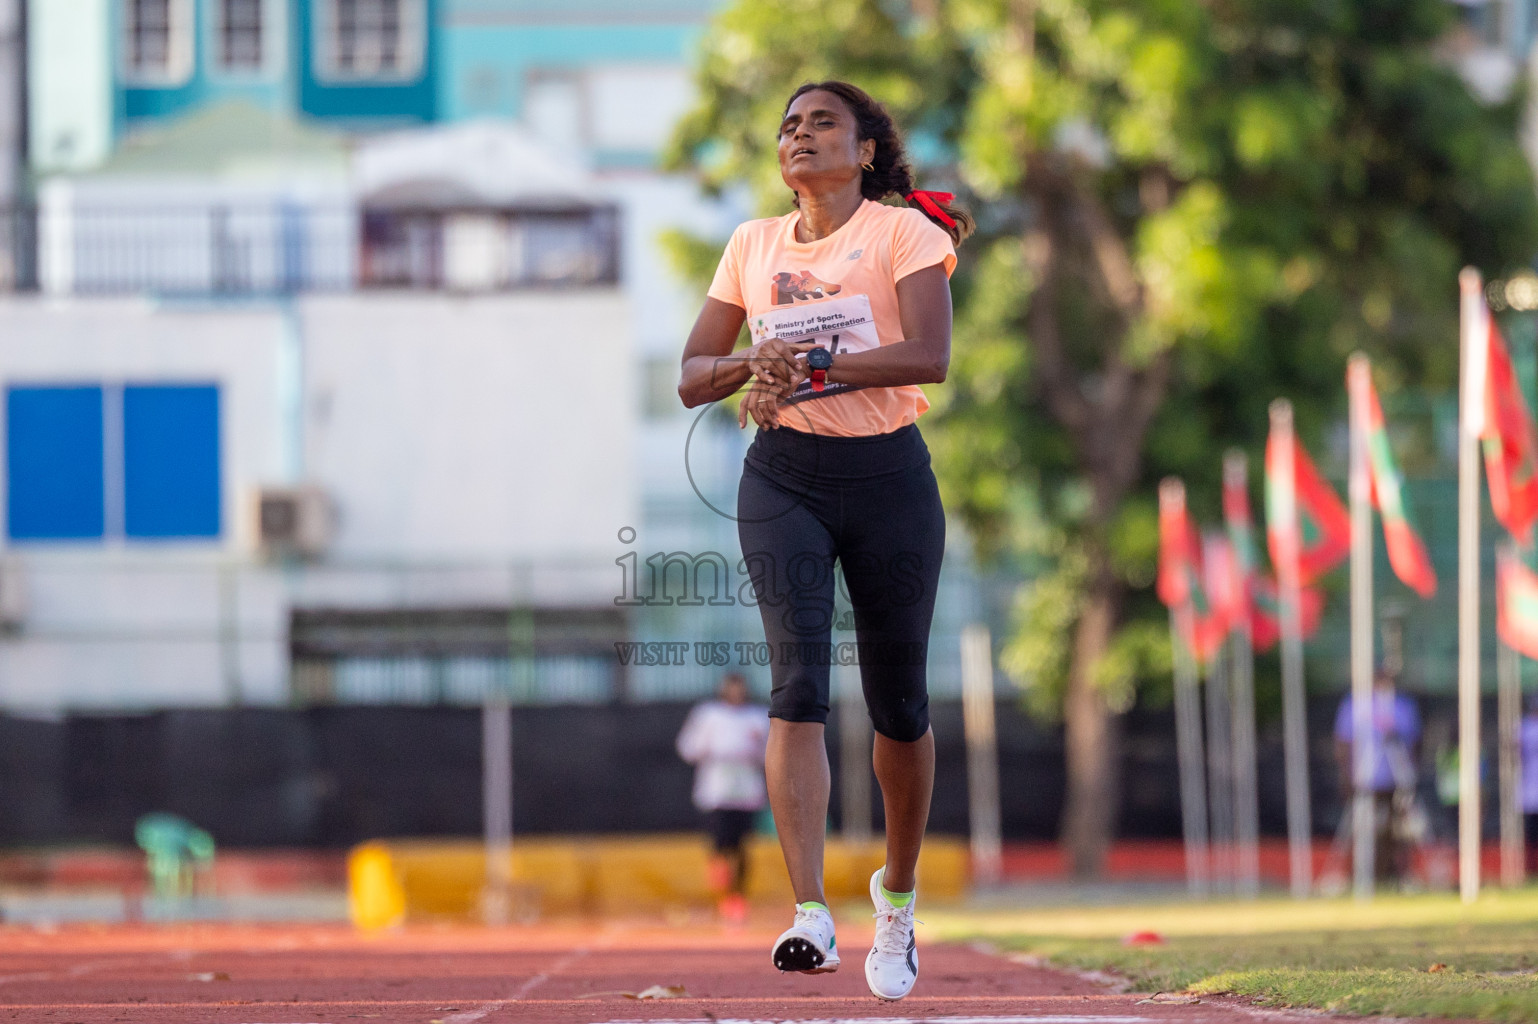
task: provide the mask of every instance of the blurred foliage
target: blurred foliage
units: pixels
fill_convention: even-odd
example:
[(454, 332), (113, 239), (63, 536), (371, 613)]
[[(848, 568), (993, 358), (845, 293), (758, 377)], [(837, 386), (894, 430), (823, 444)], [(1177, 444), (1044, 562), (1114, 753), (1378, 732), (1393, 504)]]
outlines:
[[(775, 132), (786, 98), (800, 82), (831, 76), (852, 81), (886, 103), (906, 133), (921, 185), (954, 189), (976, 214), (980, 232), (959, 251), (953, 360), (926, 427), (948, 508), (963, 518), (982, 558), (1012, 566), (1027, 577), (1001, 661), (1039, 713), (1056, 714), (1074, 677), (1098, 688), (1106, 711), (1128, 707), (1143, 683), (1169, 672), (1166, 618), (1151, 594), (1157, 551), (1156, 480), (1169, 473), (1184, 476), (1198, 518), (1217, 518), (1222, 451), (1235, 445), (1249, 452), (1255, 498), (1271, 400), (1291, 397), (1301, 438), (1314, 448), (1344, 410), (1344, 362), (1358, 348), (1373, 356), (1385, 402), (1454, 386), (1457, 368), (1457, 270), (1468, 263), (1496, 275), (1530, 263), (1538, 246), (1538, 201), (1517, 134), (1524, 95), (1486, 106), (1435, 53), (1460, 17), (1444, 0), (1234, 0), (1216, 5), (1174, 0), (800, 0), (770, 4), (740, 0), (720, 13), (703, 41), (696, 77), (702, 100), (677, 128), (668, 164), (697, 171), (712, 190), (745, 183), (765, 216), (791, 209), (775, 156)], [(1075, 647), (1075, 620), (1092, 600), (1113, 609), (1120, 630), (1096, 651)]]
[(723, 252), (723, 246), (716, 242), (701, 238), (685, 231), (670, 228), (658, 233), (657, 244), (664, 257), (684, 279), (697, 285), (702, 300)]
[[(1005, 558), (1047, 553), (1022, 546), (1020, 521), (1037, 517), (1060, 527), (1055, 556), (1077, 543), (1101, 546), (1128, 593), (1122, 617), (1127, 633), (1094, 672), (1112, 705), (1124, 703), (1126, 675), (1167, 671), (1168, 651), (1155, 655), (1146, 626), (1163, 618), (1149, 591), (1157, 553), (1156, 479), (1171, 472), (1186, 478), (1196, 514), (1217, 516), (1221, 451), (1234, 444), (1247, 450), (1257, 479), (1271, 398), (1291, 397), (1304, 438), (1317, 446), (1326, 424), (1342, 415), (1344, 359), (1356, 348), (1373, 354), (1383, 392), (1450, 388), (1456, 377), (1456, 271), (1467, 262), (1495, 274), (1529, 263), (1538, 240), (1532, 173), (1516, 141), (1522, 96), (1486, 107), (1433, 54), (1434, 44), (1455, 28), (1455, 9), (1436, 0), (1318, 4), (1272, 0), (1216, 5), (1039, 0), (1030, 47), (1010, 42), (1018, 2), (967, 0), (951, 6), (979, 73), (958, 139), (961, 169), (978, 202), (1023, 206), (1019, 221), (978, 241), (971, 268), (974, 299), (959, 306), (951, 383), (940, 394), (948, 491), (985, 551)], [(1173, 357), (1165, 395), (1143, 438), (1140, 475), (1097, 531), (1084, 495), (1094, 475), (1080, 446), (1051, 412), (1033, 367), (1027, 314), (1038, 290), (1025, 258), (1033, 223), (1032, 163), (1067, 151), (1077, 155), (1075, 177), (1113, 216), (1143, 289), (1141, 315), (1127, 330), (1119, 358), (1141, 365), (1167, 352)], [(1094, 295), (1063, 302), (1066, 343), (1082, 390), (1091, 393), (1105, 373), (1108, 343)], [(1042, 686), (1063, 687), (1061, 622), (1024, 615), (1010, 647), (1015, 665), (1053, 669), (1029, 684), (1033, 706), (1054, 707)]]

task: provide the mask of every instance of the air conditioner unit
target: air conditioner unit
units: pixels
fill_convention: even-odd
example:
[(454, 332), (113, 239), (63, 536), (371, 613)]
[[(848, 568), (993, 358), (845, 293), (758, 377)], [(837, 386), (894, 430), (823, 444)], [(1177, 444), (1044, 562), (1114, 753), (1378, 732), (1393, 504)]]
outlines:
[(12, 632), (20, 629), (25, 621), (27, 598), (21, 563), (13, 558), (2, 558), (0, 562), (0, 632)]
[(290, 487), (262, 487), (256, 493), (254, 516), (258, 549), (263, 554), (275, 557), (316, 558), (323, 554), (331, 542), (334, 523), (334, 512), (332, 502), (323, 490), (310, 484)]

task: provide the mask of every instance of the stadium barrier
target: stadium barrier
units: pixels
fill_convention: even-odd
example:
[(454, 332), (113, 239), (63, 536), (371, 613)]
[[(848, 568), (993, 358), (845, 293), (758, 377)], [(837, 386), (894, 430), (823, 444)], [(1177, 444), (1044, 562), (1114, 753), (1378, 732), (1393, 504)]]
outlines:
[[(511, 854), (512, 910), (518, 920), (546, 915), (611, 915), (710, 906), (715, 898), (707, 882), (708, 847), (696, 833), (643, 836), (533, 838), (516, 840)], [(354, 847), (348, 858), (349, 898), (353, 922), (360, 928), (372, 929), (419, 921), (480, 919), (486, 879), (485, 847), (476, 840), (406, 840), (371, 841)], [(829, 837), (825, 857), (825, 888), (830, 901), (865, 898), (870, 875), (884, 863), (885, 847), (879, 839), (855, 843)], [(968, 885), (969, 853), (965, 839), (930, 835), (925, 842), (917, 871), (927, 900), (946, 902), (962, 898)], [(794, 899), (776, 838), (756, 835), (749, 840), (748, 898), (755, 903), (790, 903)]]

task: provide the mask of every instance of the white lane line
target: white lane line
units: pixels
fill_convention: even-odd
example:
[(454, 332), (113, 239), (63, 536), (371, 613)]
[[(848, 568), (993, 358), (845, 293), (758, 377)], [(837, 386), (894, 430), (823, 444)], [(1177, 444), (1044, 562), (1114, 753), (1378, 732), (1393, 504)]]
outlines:
[(444, 1024), (470, 1024), (481, 1019), (511, 1002), (523, 1000), (542, 984), (588, 955), (588, 948), (579, 948), (554, 963), (546, 970), (531, 977), (521, 985), (506, 999), (488, 1002), (471, 1010), (450, 1014), (441, 1018)]
[(1144, 1016), (1069, 1014), (1049, 1014), (1045, 1015), (983, 1016), (946, 1016), (915, 1018), (907, 1017), (822, 1018), (806, 1019), (782, 1018), (747, 1019), (729, 1018), (713, 1018), (654, 1020), (613, 1020), (594, 1024), (878, 1024), (981, 1024), (1148, 1024), (1156, 1019)]
[(157, 954), (149, 957), (140, 956), (93, 961), (77, 964), (61, 970), (34, 971), (9, 975), (0, 975), (0, 985), (12, 983), (39, 980), (48, 980), (62, 977), (75, 978), (99, 971), (113, 968), (146, 965), (159, 965), (165, 958)]

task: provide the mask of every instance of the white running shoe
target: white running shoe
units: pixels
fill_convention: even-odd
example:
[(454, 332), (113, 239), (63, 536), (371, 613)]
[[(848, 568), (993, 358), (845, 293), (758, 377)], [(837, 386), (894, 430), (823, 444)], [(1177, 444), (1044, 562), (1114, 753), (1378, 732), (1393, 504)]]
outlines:
[(830, 973), (838, 970), (840, 959), (836, 946), (833, 918), (829, 911), (819, 907), (805, 907), (797, 905), (794, 924), (779, 937), (775, 944), (772, 955), (773, 964), (781, 971), (814, 974)]
[(903, 907), (895, 907), (882, 895), (881, 886), (885, 867), (873, 873), (870, 882), (870, 893), (875, 908), (876, 928), (874, 944), (865, 962), (865, 975), (870, 990), (879, 1000), (896, 1001), (908, 995), (915, 983), (918, 970), (914, 924), (914, 912), (916, 897)]

